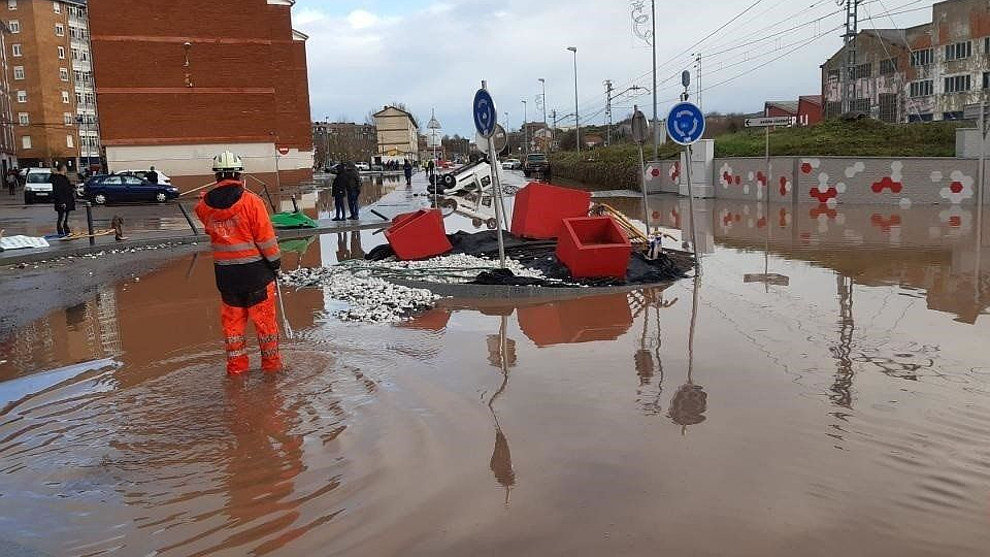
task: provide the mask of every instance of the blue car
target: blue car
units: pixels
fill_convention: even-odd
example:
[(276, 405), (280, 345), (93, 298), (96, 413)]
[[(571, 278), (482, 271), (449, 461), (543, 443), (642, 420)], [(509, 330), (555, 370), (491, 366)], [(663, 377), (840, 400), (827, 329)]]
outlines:
[(132, 175), (96, 175), (86, 181), (82, 189), (82, 197), (99, 205), (118, 202), (152, 202), (163, 203), (178, 198), (180, 190), (167, 184), (154, 184), (142, 178)]

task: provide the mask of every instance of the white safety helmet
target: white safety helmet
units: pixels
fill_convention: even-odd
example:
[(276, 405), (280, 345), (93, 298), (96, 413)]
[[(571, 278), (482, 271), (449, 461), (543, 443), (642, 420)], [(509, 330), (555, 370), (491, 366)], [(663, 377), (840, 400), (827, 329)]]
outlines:
[(213, 170), (215, 173), (226, 172), (244, 172), (244, 166), (241, 157), (228, 150), (217, 155), (213, 160)]

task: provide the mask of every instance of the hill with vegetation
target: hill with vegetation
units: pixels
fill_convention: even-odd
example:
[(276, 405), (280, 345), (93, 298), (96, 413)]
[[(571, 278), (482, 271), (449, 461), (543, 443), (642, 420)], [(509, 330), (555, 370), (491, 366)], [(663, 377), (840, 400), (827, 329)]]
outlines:
[[(771, 152), (772, 156), (951, 157), (955, 155), (955, 131), (970, 124), (958, 122), (938, 122), (892, 125), (873, 120), (865, 120), (848, 122), (835, 120), (809, 127), (784, 128), (773, 130), (770, 136)], [(551, 155), (554, 176), (578, 181), (598, 189), (639, 189), (637, 168), (639, 163), (637, 147), (626, 143), (579, 152), (563, 151)], [(763, 157), (765, 152), (765, 131), (758, 129), (748, 129), (715, 136), (715, 153), (717, 158), (736, 157)], [(678, 157), (681, 148), (673, 143), (660, 145), (660, 160)], [(645, 151), (648, 158), (652, 156), (652, 147), (648, 146)]]

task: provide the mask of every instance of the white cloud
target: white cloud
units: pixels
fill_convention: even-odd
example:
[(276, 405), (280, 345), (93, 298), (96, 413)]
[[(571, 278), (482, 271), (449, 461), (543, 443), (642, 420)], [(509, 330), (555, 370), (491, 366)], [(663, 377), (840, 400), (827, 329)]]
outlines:
[(369, 28), (374, 26), (380, 22), (380, 18), (376, 15), (364, 10), (354, 10), (347, 16), (347, 20), (352, 29), (359, 30)]
[(305, 26), (317, 22), (326, 18), (327, 17), (325, 13), (318, 9), (312, 8), (303, 8), (293, 12), (293, 24), (296, 26)]

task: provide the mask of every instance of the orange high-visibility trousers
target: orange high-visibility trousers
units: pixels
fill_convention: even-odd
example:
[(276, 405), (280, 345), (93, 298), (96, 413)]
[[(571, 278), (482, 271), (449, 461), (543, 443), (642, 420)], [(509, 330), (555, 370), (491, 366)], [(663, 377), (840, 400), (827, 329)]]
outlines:
[(276, 288), (274, 283), (270, 283), (267, 288), (267, 298), (262, 302), (248, 308), (234, 307), (222, 302), (221, 320), (224, 331), (226, 348), (228, 374), (235, 375), (248, 371), (249, 365), (245, 332), (248, 318), (253, 322), (257, 334), (262, 356), (262, 371), (277, 372), (283, 367), (279, 351), (279, 335), (276, 314)]

